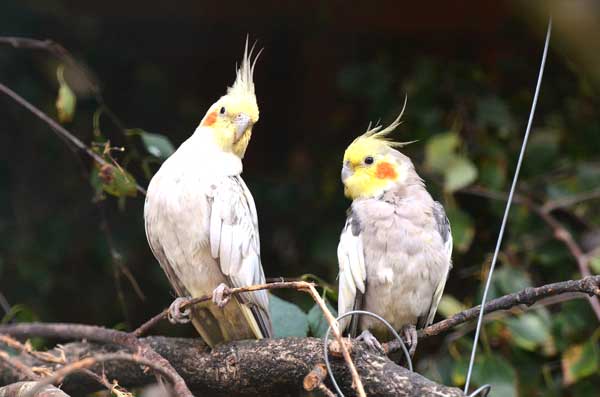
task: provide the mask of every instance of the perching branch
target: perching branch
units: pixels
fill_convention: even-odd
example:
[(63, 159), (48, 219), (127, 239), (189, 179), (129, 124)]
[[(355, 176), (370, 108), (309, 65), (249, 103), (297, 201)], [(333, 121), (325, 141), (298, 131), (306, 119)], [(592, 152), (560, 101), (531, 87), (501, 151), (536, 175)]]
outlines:
[[(159, 337), (145, 337), (140, 342), (147, 344), (168, 360), (183, 377), (196, 396), (275, 396), (288, 395), (302, 389), (304, 377), (318, 364), (322, 363), (323, 346), (321, 340), (313, 338), (292, 338), (237, 341), (218, 346), (211, 351), (199, 338), (192, 339)], [(392, 362), (388, 358), (374, 353), (360, 343), (352, 348), (352, 356), (368, 396), (433, 397), (445, 396), (452, 397), (465, 397), (461, 390), (437, 384)], [(143, 373), (137, 364), (124, 361), (115, 361), (103, 367), (96, 365), (89, 369), (95, 372), (104, 371), (107, 379), (118, 379), (120, 385), (130, 388), (143, 386), (156, 382), (151, 374)], [(65, 344), (61, 347), (70, 363), (82, 357), (93, 357), (121, 352), (122, 347), (114, 345), (102, 345), (86, 342)], [(102, 387), (84, 374), (72, 373), (63, 380), (62, 387), (68, 394), (79, 395), (98, 390)], [(332, 368), (346, 396), (353, 396), (357, 393), (351, 388), (352, 378), (344, 359), (332, 357)], [(0, 383), (11, 382), (13, 378), (0, 362)], [(23, 356), (24, 363), (30, 366), (45, 365), (33, 356)]]
[[(581, 293), (596, 297), (600, 296), (600, 275), (595, 276), (590, 276), (577, 280), (571, 280), (554, 283), (535, 288), (531, 287), (518, 292), (503, 296), (489, 301), (485, 306), (485, 314), (488, 315), (493, 312), (503, 310), (507, 310), (520, 305), (525, 305), (530, 306), (543, 299), (554, 296), (570, 293)], [(449, 318), (431, 325), (419, 331), (418, 334), (419, 338), (425, 338), (437, 335), (441, 333), (449, 330), (463, 323), (476, 319), (479, 315), (480, 305), (479, 305), (456, 314)], [(394, 340), (387, 344), (387, 351), (395, 351), (400, 348), (399, 343)]]
[[(343, 343), (341, 334), (337, 322), (325, 303), (314, 287), (314, 284), (303, 281), (292, 281), (288, 282), (280, 282), (227, 289), (223, 296), (229, 296), (244, 292), (249, 292), (261, 290), (282, 289), (287, 288), (309, 293), (323, 312), (324, 316), (332, 330), (333, 333), (342, 350), (342, 354), (352, 375), (353, 381), (353, 386), (361, 397), (365, 396), (364, 388), (346, 345)], [(134, 335), (139, 336), (143, 335), (158, 322), (167, 317), (168, 309), (166, 309), (149, 320), (133, 332)], [(194, 298), (181, 305), (181, 309), (203, 302), (210, 300), (211, 296), (207, 295), (202, 297)]]

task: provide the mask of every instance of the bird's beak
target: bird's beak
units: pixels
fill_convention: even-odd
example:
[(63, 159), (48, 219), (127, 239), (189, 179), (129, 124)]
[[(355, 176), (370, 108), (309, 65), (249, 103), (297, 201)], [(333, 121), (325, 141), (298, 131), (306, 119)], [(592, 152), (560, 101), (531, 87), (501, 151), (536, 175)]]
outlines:
[(234, 122), (235, 130), (235, 142), (239, 141), (244, 134), (251, 125), (252, 123), (251, 117), (244, 113), (240, 113), (235, 116)]
[(353, 172), (348, 163), (344, 163), (342, 169), (341, 173), (341, 177), (342, 183), (345, 183), (346, 179), (352, 176)]

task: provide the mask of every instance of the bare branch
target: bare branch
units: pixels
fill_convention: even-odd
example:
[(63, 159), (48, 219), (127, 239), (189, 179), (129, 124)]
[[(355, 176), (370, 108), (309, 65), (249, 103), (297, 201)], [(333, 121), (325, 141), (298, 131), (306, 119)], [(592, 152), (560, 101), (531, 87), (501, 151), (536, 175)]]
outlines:
[[(51, 128), (58, 137), (73, 145), (91, 158), (100, 165), (114, 167), (113, 165), (106, 161), (99, 155), (86, 145), (79, 139), (50, 117), (30, 103), (11, 89), (0, 83), (0, 91), (11, 98), (20, 105), (28, 110), (51, 127)], [(136, 190), (145, 195), (146, 191), (144, 188), (137, 184), (136, 185)]]
[[(353, 385), (361, 397), (365, 397), (364, 388), (346, 345), (342, 341), (342, 337), (336, 320), (327, 307), (324, 301), (315, 289), (314, 284), (304, 281), (291, 281), (287, 282), (280, 282), (243, 287), (233, 288), (226, 290), (224, 295), (229, 296), (244, 292), (249, 292), (261, 290), (280, 289), (294, 289), (298, 291), (306, 292), (310, 294), (322, 311), (336, 339), (341, 347), (342, 354), (349, 368), (353, 378)], [(149, 320), (132, 333), (137, 336), (142, 335), (158, 322), (167, 317), (168, 309), (166, 309)], [(213, 298), (209, 295), (191, 299), (187, 302), (181, 305), (182, 309), (198, 303), (205, 302)]]
[[(521, 291), (500, 297), (490, 301), (485, 306), (485, 315), (498, 311), (510, 309), (519, 305), (525, 305), (530, 306), (539, 301), (549, 297), (570, 293), (582, 293), (591, 296), (600, 296), (600, 276), (589, 276), (582, 279), (564, 281), (546, 285), (535, 288), (527, 288)], [(477, 318), (481, 307), (477, 306), (458, 313), (451, 317), (431, 325), (419, 331), (418, 334), (419, 338), (425, 338), (437, 335), (453, 328), (460, 324), (464, 323)], [(397, 341), (392, 341), (387, 344), (387, 351), (393, 351), (397, 350), (401, 347)]]
[(154, 361), (154, 365), (159, 367), (163, 373), (168, 374), (169, 380), (173, 382), (175, 393), (179, 396), (193, 396), (184, 381), (167, 360), (157, 353), (148, 345), (140, 341), (133, 335), (128, 333), (100, 327), (87, 325), (55, 323), (53, 324), (31, 323), (21, 323), (23, 324), (0, 325), (0, 333), (4, 333), (18, 337), (20, 336), (25, 337), (38, 336), (59, 339), (83, 339), (99, 342), (117, 344), (128, 348), (141, 357), (148, 360)]
[[(289, 395), (302, 390), (302, 382), (307, 373), (323, 360), (323, 341), (315, 338), (296, 338), (249, 340), (237, 341), (218, 346), (211, 351), (199, 338), (192, 339), (159, 337), (147, 337), (141, 339), (171, 363), (183, 377), (196, 396), (274, 396)], [(461, 390), (435, 383), (394, 363), (386, 357), (376, 354), (360, 343), (353, 347), (352, 355), (368, 396), (437, 397), (444, 395), (451, 397), (465, 397)], [(154, 377), (141, 371), (138, 364), (122, 361), (114, 361), (104, 367), (108, 379), (118, 379), (121, 386), (132, 388), (155, 383)], [(95, 356), (120, 352), (122, 347), (114, 345), (101, 345), (85, 342), (77, 342), (63, 345), (68, 361), (76, 360), (80, 357)], [(97, 382), (80, 373), (74, 373), (65, 377), (62, 388), (68, 393), (75, 395), (83, 395), (103, 388)], [(349, 396), (357, 394), (352, 388), (352, 377), (343, 358), (331, 357), (332, 369), (343, 391)], [(0, 364), (0, 384), (12, 381), (11, 374)], [(40, 362), (33, 357), (26, 355), (23, 359), (28, 366), (34, 366)], [(90, 368), (96, 372), (101, 370), (100, 365)]]

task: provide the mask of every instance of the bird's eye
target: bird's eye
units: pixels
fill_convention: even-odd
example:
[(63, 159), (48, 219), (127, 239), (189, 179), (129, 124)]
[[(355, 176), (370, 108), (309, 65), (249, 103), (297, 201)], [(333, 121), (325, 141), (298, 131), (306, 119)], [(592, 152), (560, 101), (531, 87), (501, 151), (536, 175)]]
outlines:
[(364, 163), (368, 165), (369, 165), (373, 164), (374, 160), (372, 156), (367, 156), (366, 158), (365, 156)]
[(225, 114), (226, 110), (225, 107), (221, 107), (220, 109), (220, 113), (221, 115)]

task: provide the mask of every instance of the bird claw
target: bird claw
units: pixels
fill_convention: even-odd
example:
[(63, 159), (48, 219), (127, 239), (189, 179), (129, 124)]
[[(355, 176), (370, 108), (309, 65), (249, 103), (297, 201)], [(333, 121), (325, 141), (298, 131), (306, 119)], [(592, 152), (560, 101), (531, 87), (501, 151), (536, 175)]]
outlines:
[(190, 308), (185, 308), (182, 312), (181, 306), (186, 303), (192, 298), (189, 297), (178, 297), (173, 301), (168, 310), (168, 320), (173, 324), (183, 324), (191, 322), (189, 316), (191, 312)]
[(402, 327), (401, 331), (406, 342), (410, 356), (413, 357), (416, 350), (417, 345), (418, 341), (418, 337), (415, 325), (410, 324)]
[(221, 309), (228, 303), (231, 297), (230, 294), (230, 288), (226, 284), (222, 283), (213, 290), (212, 299), (213, 303), (217, 305)]
[(361, 341), (365, 343), (368, 347), (370, 349), (376, 352), (385, 354), (385, 350), (381, 344), (371, 332), (367, 330), (364, 330), (356, 339), (357, 341)]

